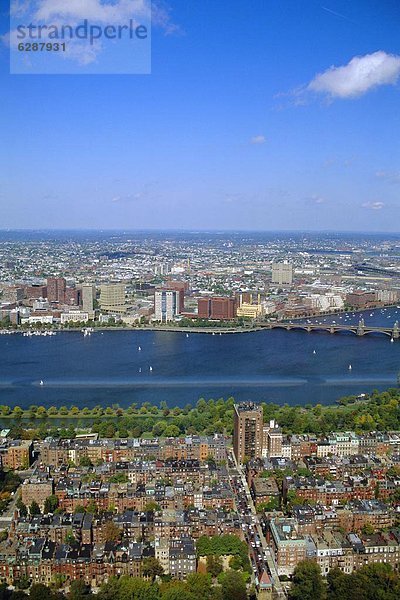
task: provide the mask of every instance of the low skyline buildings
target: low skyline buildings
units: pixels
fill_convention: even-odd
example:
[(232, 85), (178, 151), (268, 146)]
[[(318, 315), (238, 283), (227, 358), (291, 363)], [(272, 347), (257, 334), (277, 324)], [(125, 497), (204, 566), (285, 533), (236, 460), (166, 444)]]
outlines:
[[(360, 310), (396, 304), (400, 297), (400, 274), (393, 256), (397, 256), (400, 246), (396, 240), (377, 239), (372, 246), (373, 258), (368, 258), (366, 243), (372, 242), (360, 236), (355, 240), (345, 236), (325, 236), (311, 235), (307, 238), (295, 235), (284, 240), (267, 234), (247, 237), (226, 233), (221, 236), (194, 236), (185, 232), (171, 236), (127, 237), (123, 234), (82, 240), (56, 238), (46, 245), (39, 241), (0, 242), (0, 319), (10, 319), (13, 324), (39, 323), (42, 314), (44, 323), (60, 324), (60, 313), (81, 310), (100, 323), (107, 317), (119, 321), (122, 315), (126, 324), (162, 322), (160, 309), (155, 310), (155, 291), (160, 290), (178, 291), (178, 310), (168, 315), (168, 323), (182, 319), (218, 321), (257, 321), (315, 317), (345, 310)], [(172, 268), (155, 272), (155, 266), (167, 264)], [(18, 261), (9, 260), (10, 246)], [(39, 276), (44, 272), (50, 275), (46, 278)]]

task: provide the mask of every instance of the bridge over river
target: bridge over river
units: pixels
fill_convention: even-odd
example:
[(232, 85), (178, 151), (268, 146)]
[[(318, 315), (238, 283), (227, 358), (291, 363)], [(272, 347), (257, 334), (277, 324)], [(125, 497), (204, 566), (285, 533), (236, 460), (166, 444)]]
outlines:
[(303, 330), (308, 332), (317, 331), (324, 331), (332, 334), (344, 332), (352, 333), (358, 336), (362, 336), (370, 334), (382, 334), (391, 338), (391, 340), (396, 340), (400, 339), (400, 332), (399, 323), (397, 320), (392, 327), (384, 327), (366, 326), (363, 318), (361, 319), (357, 325), (322, 324), (315, 323), (311, 324), (307, 323), (299, 323), (279, 322), (259, 324), (259, 327), (263, 328), (272, 329), (299, 330)]

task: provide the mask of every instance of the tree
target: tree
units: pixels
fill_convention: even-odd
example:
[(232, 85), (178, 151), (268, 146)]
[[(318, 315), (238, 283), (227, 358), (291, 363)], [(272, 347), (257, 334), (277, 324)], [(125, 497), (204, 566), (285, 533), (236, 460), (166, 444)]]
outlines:
[(247, 600), (247, 595), (245, 582), (242, 574), (236, 571), (231, 570), (221, 575), (220, 582), (222, 586), (222, 596), (223, 600)]
[(352, 583), (351, 577), (344, 574), (339, 568), (335, 567), (329, 571), (327, 576), (328, 596), (328, 600), (344, 600), (352, 597), (351, 587)]
[(90, 593), (90, 588), (83, 579), (78, 579), (71, 582), (69, 595), (68, 596), (68, 600), (85, 600)]
[(198, 600), (194, 595), (187, 591), (186, 587), (183, 583), (179, 582), (174, 582), (174, 584), (170, 587), (165, 590), (162, 595), (162, 600)]
[(75, 543), (76, 541), (76, 539), (73, 533), (72, 529), (71, 529), (67, 531), (65, 539), (65, 543), (71, 545)]
[(161, 510), (161, 509), (160, 505), (153, 501), (150, 501), (146, 503), (144, 510), (147, 512), (156, 512)]
[(89, 513), (93, 514), (97, 514), (98, 510), (98, 508), (96, 503), (94, 500), (90, 500), (86, 507), (86, 512)]
[(187, 578), (186, 587), (189, 592), (193, 594), (195, 598), (198, 598), (202, 600), (212, 600), (213, 596), (213, 592), (211, 576), (209, 574), (195, 573), (191, 573)]
[(19, 513), (20, 517), (24, 518), (25, 517), (28, 515), (28, 510), (25, 504), (23, 503), (21, 498), (18, 498), (17, 502), (16, 503), (16, 507), (19, 511)]
[(18, 579), (14, 580), (13, 584), (14, 584), (15, 587), (21, 590), (24, 590), (29, 588), (30, 582), (28, 578), (24, 576)]
[(164, 432), (164, 436), (167, 437), (178, 437), (180, 433), (180, 432), (179, 428), (175, 425), (169, 425), (165, 428)]
[(50, 589), (45, 585), (38, 583), (40, 584), (33, 584), (30, 589), (29, 594), (29, 596), (30, 600), (42, 600), (46, 598), (48, 600), (52, 600), (54, 596), (53, 595)]
[(368, 536), (373, 534), (375, 530), (373, 526), (369, 523), (365, 523), (362, 528), (361, 530), (363, 534)]
[(289, 600), (324, 600), (326, 597), (326, 588), (321, 573), (319, 565), (310, 560), (306, 560), (299, 562), (294, 571), (292, 586), (289, 593)]
[(114, 542), (119, 540), (121, 535), (121, 531), (120, 528), (112, 521), (110, 520), (105, 523), (103, 531), (105, 541)]
[(33, 516), (41, 514), (40, 508), (38, 504), (35, 500), (33, 500), (29, 508), (29, 512), (31, 516)]
[(56, 495), (52, 495), (48, 497), (47, 497), (44, 504), (44, 512), (45, 514), (50, 513), (54, 513), (54, 511), (58, 508), (59, 502), (58, 498)]
[(142, 572), (144, 576), (151, 578), (153, 582), (157, 576), (161, 576), (163, 574), (164, 570), (159, 561), (159, 560), (154, 557), (150, 556), (144, 558), (142, 562)]
[(207, 566), (207, 572), (211, 574), (213, 577), (217, 577), (222, 571), (223, 569), (222, 560), (219, 556), (213, 555), (208, 555), (207, 558), (206, 562)]
[(80, 457), (79, 466), (86, 467), (92, 467), (93, 465), (93, 464), (89, 457), (85, 456)]

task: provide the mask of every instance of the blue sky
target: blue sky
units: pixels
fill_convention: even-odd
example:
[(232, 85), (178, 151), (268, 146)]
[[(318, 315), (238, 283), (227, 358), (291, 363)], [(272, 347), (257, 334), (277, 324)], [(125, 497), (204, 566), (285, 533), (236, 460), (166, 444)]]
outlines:
[[(152, 33), (152, 75), (10, 75), (8, 49), (4, 42), (0, 48), (1, 109), (0, 114), (0, 228), (84, 228), (278, 229), (398, 231), (400, 219), (400, 8), (398, 0), (248, 0), (171, 0), (160, 9)], [(7, 34), (8, 16), (3, 5), (1, 34)]]

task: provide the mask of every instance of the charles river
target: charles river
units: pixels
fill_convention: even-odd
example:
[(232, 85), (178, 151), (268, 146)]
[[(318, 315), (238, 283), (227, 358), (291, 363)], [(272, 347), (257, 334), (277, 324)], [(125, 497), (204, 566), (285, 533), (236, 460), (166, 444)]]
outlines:
[[(148, 401), (156, 405), (165, 400), (171, 406), (196, 402), (201, 397), (214, 399), (232, 396), (237, 400), (250, 400), (292, 404), (331, 403), (343, 395), (367, 393), (373, 390), (397, 386), (397, 378), (400, 371), (400, 339), (391, 343), (389, 337), (375, 334), (357, 338), (354, 334), (271, 330), (223, 335), (174, 333), (133, 330), (96, 332), (87, 337), (78, 332), (58, 332), (56, 336), (28, 337), (17, 334), (0, 336), (0, 404), (25, 407), (32, 404), (93, 406), (117, 403), (121, 406)], [(391, 327), (400, 317), (400, 308), (388, 308), (357, 314), (318, 318), (323, 323), (334, 321), (339, 324), (357, 323), (361, 315), (367, 325)]]

